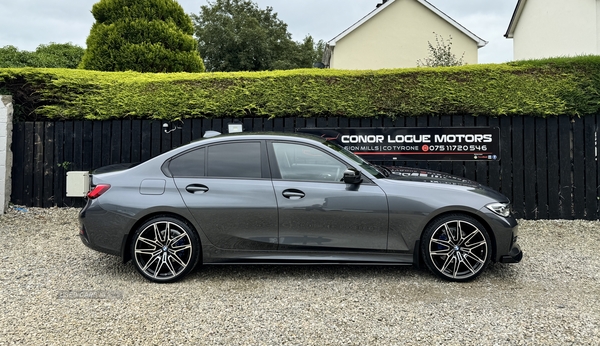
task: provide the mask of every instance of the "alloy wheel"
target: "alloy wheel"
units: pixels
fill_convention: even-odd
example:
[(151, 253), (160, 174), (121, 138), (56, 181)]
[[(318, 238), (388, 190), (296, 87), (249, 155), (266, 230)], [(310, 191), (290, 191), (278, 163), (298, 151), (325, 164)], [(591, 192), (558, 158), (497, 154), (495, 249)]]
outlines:
[(430, 269), (439, 276), (452, 281), (465, 281), (473, 278), (480, 274), (489, 261), (490, 255), (490, 242), (486, 230), (477, 222), (461, 216), (460, 218), (446, 219), (435, 224), (428, 233), (427, 238), (426, 261)]
[(186, 225), (176, 219), (166, 220), (155, 220), (142, 226), (136, 233), (133, 243), (132, 251), (135, 265), (139, 272), (152, 281), (163, 282), (169, 282), (173, 281), (189, 272), (196, 263), (198, 256), (194, 245), (195, 241), (192, 232)]

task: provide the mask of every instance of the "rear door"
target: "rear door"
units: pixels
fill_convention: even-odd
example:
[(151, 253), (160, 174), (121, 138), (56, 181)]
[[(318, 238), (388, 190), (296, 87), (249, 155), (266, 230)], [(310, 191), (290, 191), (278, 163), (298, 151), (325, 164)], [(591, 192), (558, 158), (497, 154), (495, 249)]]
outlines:
[(223, 249), (254, 250), (276, 250), (278, 245), (277, 205), (270, 176), (266, 154), (266, 145), (264, 141), (240, 141), (211, 145), (187, 152), (173, 159), (169, 165), (169, 170), (174, 177), (175, 183), (185, 203), (206, 236), (216, 246)]

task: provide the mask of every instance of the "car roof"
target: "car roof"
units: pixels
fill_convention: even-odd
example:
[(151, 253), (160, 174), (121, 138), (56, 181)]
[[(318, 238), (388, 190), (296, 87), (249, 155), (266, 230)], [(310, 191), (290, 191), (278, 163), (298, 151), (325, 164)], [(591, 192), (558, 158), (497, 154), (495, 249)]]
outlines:
[(204, 142), (205, 141), (214, 140), (214, 142), (218, 142), (222, 141), (233, 140), (254, 139), (252, 140), (261, 139), (304, 139), (310, 141), (324, 142), (325, 139), (316, 135), (303, 133), (279, 132), (239, 132), (241, 133), (222, 134), (215, 136), (206, 138), (202, 138), (194, 141), (192, 143)]
[(241, 132), (243, 133), (223, 134), (211, 137), (201, 138), (193, 141), (189, 143), (173, 149), (154, 158), (164, 159), (167, 156), (180, 153), (200, 146), (222, 143), (233, 141), (246, 140), (290, 140), (307, 143), (324, 143), (326, 139), (312, 134), (298, 133), (268, 132)]

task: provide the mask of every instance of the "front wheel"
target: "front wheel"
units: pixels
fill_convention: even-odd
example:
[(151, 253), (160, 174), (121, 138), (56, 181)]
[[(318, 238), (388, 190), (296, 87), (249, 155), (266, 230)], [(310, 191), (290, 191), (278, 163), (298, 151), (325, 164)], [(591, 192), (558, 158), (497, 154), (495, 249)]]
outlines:
[(431, 223), (424, 231), (421, 249), (423, 256), (428, 267), (434, 274), (448, 281), (466, 281), (474, 279), (483, 271), (490, 261), (492, 251), (490, 238), (487, 231), (480, 222), (469, 216), (460, 214), (455, 214), (442, 217)]
[(197, 264), (200, 253), (200, 247), (197, 235), (185, 222), (175, 218), (163, 216), (151, 219), (138, 228), (133, 237), (131, 247), (133, 262), (137, 270), (146, 278), (155, 282), (173, 282), (181, 278), (191, 271)]

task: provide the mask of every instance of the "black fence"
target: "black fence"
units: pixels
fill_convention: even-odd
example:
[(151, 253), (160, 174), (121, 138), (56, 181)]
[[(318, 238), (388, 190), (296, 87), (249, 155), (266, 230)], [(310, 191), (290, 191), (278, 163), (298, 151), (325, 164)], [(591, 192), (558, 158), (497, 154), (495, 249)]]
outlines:
[[(566, 116), (554, 117), (545, 119), (532, 117), (508, 117), (494, 118), (453, 115), (449, 116), (433, 116), (366, 119), (330, 118), (280, 118), (268, 120), (261, 118), (240, 119), (246, 132), (271, 131), (294, 132), (295, 128), (310, 127), (445, 127), (482, 126), (499, 127), (501, 136), (501, 159), (497, 161), (410, 161), (387, 163), (442, 171), (477, 181), (503, 193), (512, 200), (516, 217), (528, 219), (599, 219), (599, 198), (600, 171), (597, 158), (597, 132), (600, 115), (572, 119)], [(12, 174), (12, 204), (42, 207), (83, 206), (83, 198), (65, 198), (66, 172), (91, 170), (109, 164), (143, 161), (200, 137), (209, 130), (227, 133), (227, 125), (234, 119), (194, 119), (179, 123), (170, 124), (169, 130), (178, 124), (182, 128), (167, 134), (163, 128), (163, 122), (148, 120), (30, 122), (14, 123), (13, 142), (14, 164)]]

